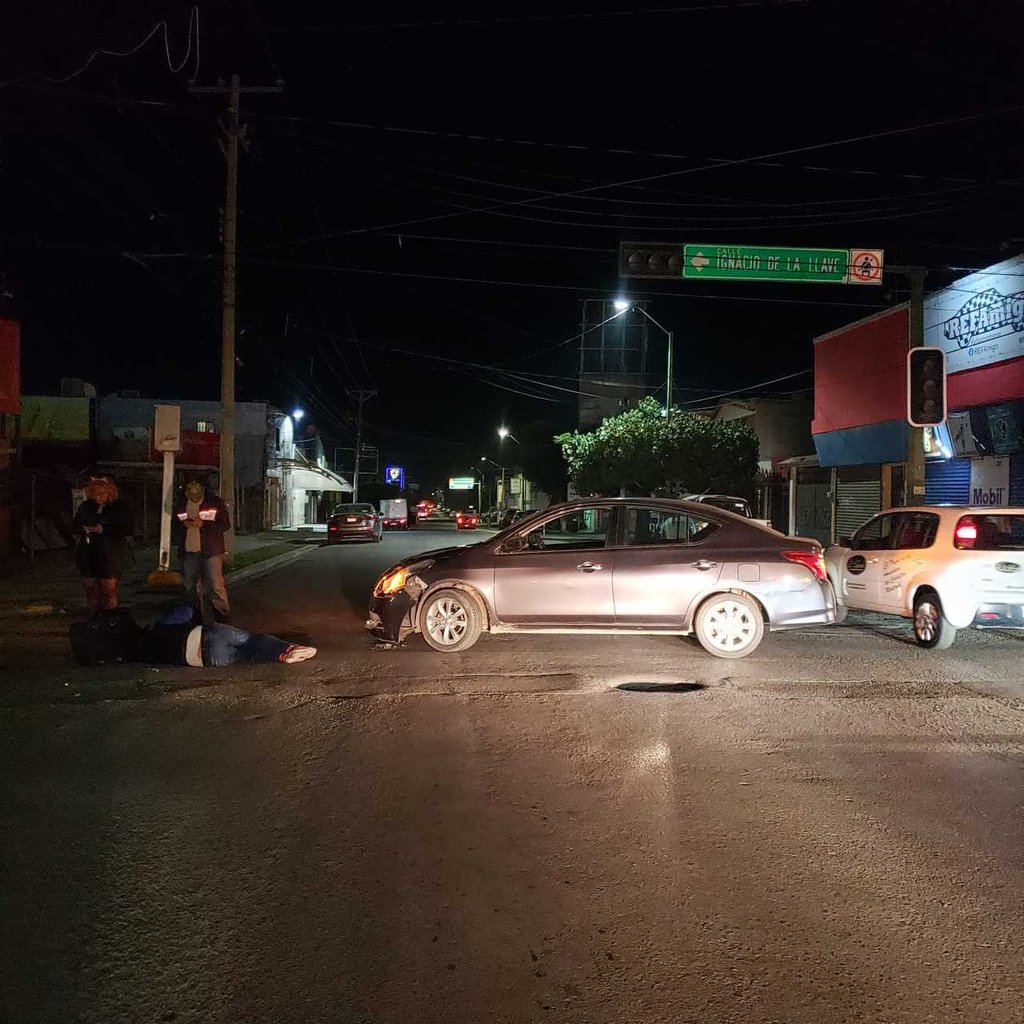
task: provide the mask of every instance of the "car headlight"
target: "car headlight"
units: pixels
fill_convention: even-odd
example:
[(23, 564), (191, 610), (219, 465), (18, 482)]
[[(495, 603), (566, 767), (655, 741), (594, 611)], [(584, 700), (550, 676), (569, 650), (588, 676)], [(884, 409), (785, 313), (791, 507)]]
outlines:
[(428, 567), (433, 563), (429, 559), (406, 566), (398, 566), (385, 573), (377, 582), (373, 591), (373, 596), (377, 597), (394, 595), (405, 589), (411, 574)]

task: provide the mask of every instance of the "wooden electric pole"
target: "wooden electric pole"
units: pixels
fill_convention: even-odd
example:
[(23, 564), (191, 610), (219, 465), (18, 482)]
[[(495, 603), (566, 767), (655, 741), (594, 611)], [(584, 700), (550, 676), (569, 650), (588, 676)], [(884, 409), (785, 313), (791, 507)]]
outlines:
[(347, 393), (357, 400), (357, 417), (354, 460), (353, 477), (353, 487), (352, 498), (353, 502), (358, 502), (362, 442), (363, 424), (363, 406), (366, 399), (377, 395), (376, 389), (355, 389)]
[(222, 228), (223, 240), (221, 364), (220, 495), (229, 510), (232, 527), (225, 535), (228, 554), (232, 551), (236, 511), (235, 437), (235, 382), (237, 210), (238, 156), (240, 137), (240, 108), (241, 94), (283, 93), (283, 85), (242, 87), (239, 76), (231, 75), (229, 84), (204, 87), (190, 86), (191, 93), (226, 95), (228, 104), (226, 121), (224, 125), (226, 174), (225, 203)]

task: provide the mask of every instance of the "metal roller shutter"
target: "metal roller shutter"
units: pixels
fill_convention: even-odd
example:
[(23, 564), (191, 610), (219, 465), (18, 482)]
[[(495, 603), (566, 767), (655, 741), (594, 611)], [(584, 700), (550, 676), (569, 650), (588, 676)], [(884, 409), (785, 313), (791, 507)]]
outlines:
[(969, 501), (971, 464), (971, 459), (951, 459), (943, 461), (938, 460), (927, 462), (925, 467), (926, 485), (925, 503), (931, 505), (966, 505)]
[(836, 538), (848, 537), (881, 509), (881, 483), (879, 479), (850, 482), (837, 481), (836, 510)]

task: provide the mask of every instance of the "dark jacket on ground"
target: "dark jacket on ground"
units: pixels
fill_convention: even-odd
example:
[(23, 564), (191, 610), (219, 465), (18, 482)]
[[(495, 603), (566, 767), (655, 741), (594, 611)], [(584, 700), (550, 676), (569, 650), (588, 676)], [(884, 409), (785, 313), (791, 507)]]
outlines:
[[(130, 509), (124, 500), (118, 499), (101, 506), (91, 499), (87, 499), (79, 507), (74, 516), (74, 525), (77, 542), (75, 557), (76, 566), (83, 577), (98, 579), (120, 578), (132, 562), (129, 541), (133, 529)], [(104, 530), (99, 534), (84, 534), (83, 527), (101, 525)]]
[[(200, 504), (200, 513), (213, 513), (214, 517), (205, 521), (200, 529), (201, 551), (203, 558), (224, 554), (226, 549), (224, 538), (224, 534), (230, 527), (230, 517), (227, 507), (220, 497), (206, 492)], [(176, 507), (172, 522), (172, 530), (179, 556), (184, 556), (187, 530), (181, 517), (187, 512), (187, 500), (183, 499)]]
[(191, 623), (181, 624), (157, 623), (148, 629), (142, 631), (139, 640), (138, 656), (142, 661), (158, 664), (171, 664), (186, 665), (186, 645), (188, 636), (194, 627)]

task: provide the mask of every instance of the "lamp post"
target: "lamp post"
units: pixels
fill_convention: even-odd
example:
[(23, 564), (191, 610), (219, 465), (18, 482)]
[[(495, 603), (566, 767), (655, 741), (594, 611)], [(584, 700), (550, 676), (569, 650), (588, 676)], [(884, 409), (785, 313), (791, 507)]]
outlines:
[[(525, 471), (521, 469), (520, 472), (520, 509), (525, 512), (526, 506), (526, 484)], [(507, 438), (515, 442), (518, 446), (522, 447), (521, 443), (510, 431), (505, 425), (498, 428), (498, 437), (503, 441)]]
[[(505, 491), (505, 481), (506, 467), (497, 463), (493, 460), (483, 455), (480, 460), (483, 463), (489, 463), (501, 471), (501, 500), (504, 500), (506, 496)], [(496, 500), (496, 505), (500, 505), (500, 501)]]
[(665, 414), (668, 415), (672, 407), (672, 401), (674, 349), (674, 334), (658, 322), (641, 306), (625, 298), (616, 298), (613, 303), (617, 316), (623, 315), (633, 307), (657, 327), (664, 332), (667, 338), (667, 374)]

